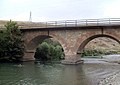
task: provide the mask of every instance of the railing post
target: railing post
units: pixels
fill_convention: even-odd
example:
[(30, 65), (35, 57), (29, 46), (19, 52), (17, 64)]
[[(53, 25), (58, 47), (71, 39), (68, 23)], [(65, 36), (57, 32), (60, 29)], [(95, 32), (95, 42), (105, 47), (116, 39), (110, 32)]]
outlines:
[(88, 24), (86, 19), (86, 21), (86, 27)]
[(48, 24), (46, 21), (46, 29)]
[(77, 26), (77, 20), (75, 20), (75, 26)]
[(97, 19), (97, 27), (99, 24), (99, 19)]
[(55, 21), (55, 27), (57, 27), (57, 21)]
[(67, 27), (67, 21), (65, 21), (65, 27)]
[(109, 26), (111, 24), (110, 19), (109, 17)]

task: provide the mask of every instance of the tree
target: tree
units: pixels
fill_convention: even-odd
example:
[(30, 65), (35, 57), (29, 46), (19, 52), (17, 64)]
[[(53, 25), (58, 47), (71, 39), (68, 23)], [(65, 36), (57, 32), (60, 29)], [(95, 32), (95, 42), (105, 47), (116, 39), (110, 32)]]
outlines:
[(19, 31), (17, 23), (10, 20), (11, 21), (7, 22), (6, 26), (5, 24), (5, 29), (1, 31), (0, 36), (1, 36), (0, 39), (0, 54), (1, 58), (0, 59), (3, 59), (9, 61), (20, 61), (23, 55), (24, 51), (24, 46), (23, 41), (21, 35), (22, 35), (20, 29)]
[(47, 61), (49, 57), (49, 47), (48, 43), (44, 42), (41, 44), (40, 44), (36, 50), (35, 58), (38, 60), (45, 61)]
[(36, 50), (35, 56), (36, 60), (41, 61), (56, 61), (64, 59), (64, 53), (61, 45), (57, 42), (55, 42), (50, 39), (47, 39), (45, 40), (40, 44)]

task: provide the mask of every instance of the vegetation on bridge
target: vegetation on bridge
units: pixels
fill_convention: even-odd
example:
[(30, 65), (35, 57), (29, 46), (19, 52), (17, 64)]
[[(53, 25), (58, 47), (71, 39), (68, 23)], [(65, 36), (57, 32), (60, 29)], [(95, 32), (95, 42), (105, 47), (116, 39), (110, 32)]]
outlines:
[(20, 29), (19, 31), (17, 23), (10, 20), (11, 21), (7, 22), (6, 26), (5, 24), (5, 29), (1, 30), (0, 33), (0, 61), (9, 62), (13, 62), (20, 61), (23, 56), (24, 49), (24, 45), (22, 39)]
[(38, 61), (58, 61), (64, 59), (64, 53), (61, 45), (57, 42), (51, 40), (51, 39), (47, 39), (45, 40), (40, 44), (36, 50), (35, 57), (37, 62)]

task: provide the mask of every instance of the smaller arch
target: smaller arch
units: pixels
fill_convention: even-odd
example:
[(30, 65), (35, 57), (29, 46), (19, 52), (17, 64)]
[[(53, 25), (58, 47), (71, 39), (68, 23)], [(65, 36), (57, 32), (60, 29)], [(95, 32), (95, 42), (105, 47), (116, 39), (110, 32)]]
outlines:
[(77, 54), (79, 54), (83, 53), (83, 50), (86, 45), (92, 40), (99, 37), (107, 37), (112, 39), (116, 41), (120, 44), (120, 41), (116, 38), (112, 36), (103, 34), (98, 34), (100, 35), (95, 35), (88, 38), (84, 40), (80, 46), (79, 47), (77, 51)]

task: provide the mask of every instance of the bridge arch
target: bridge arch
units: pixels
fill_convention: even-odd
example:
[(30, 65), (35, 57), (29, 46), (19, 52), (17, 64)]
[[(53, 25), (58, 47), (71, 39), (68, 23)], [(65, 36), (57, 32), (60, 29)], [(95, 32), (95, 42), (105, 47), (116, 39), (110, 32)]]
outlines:
[(54, 37), (46, 35), (40, 35), (36, 36), (33, 38), (28, 41), (30, 42), (27, 42), (25, 46), (25, 50), (26, 50), (24, 54), (25, 54), (23, 58), (23, 60), (27, 61), (30, 60), (35, 60), (34, 56), (36, 51), (36, 49), (40, 43), (41, 43), (46, 39), (52, 38), (54, 40), (58, 42), (59, 42), (63, 49), (64, 50), (63, 44), (63, 40), (60, 38), (55, 39), (57, 38), (55, 37)]
[(114, 40), (120, 44), (120, 42), (118, 38), (114, 36), (103, 34), (97, 34), (99, 35), (94, 35), (87, 38), (80, 44), (78, 49), (77, 52), (79, 54), (83, 53), (83, 50), (88, 43), (92, 40), (96, 38), (102, 37), (106, 37)]

